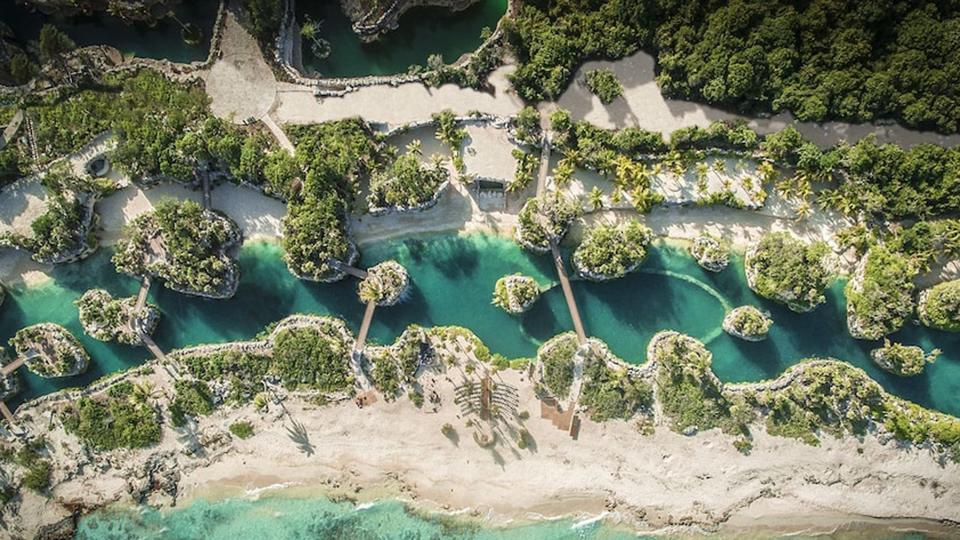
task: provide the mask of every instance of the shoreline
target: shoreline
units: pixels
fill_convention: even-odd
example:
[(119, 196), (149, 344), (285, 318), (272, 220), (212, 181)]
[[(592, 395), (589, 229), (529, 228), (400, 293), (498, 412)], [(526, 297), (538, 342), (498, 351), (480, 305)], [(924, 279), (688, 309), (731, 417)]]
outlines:
[[(880, 518), (865, 514), (835, 512), (826, 510), (801, 515), (773, 510), (766, 514), (737, 516), (716, 531), (678, 532), (673, 526), (657, 530), (641, 530), (629, 514), (604, 509), (604, 497), (573, 497), (560, 501), (546, 501), (533, 508), (519, 509), (511, 513), (484, 513), (473, 507), (452, 508), (442, 501), (410, 497), (394, 486), (373, 484), (361, 487), (359, 492), (293, 480), (233, 486), (230, 481), (215, 482), (172, 507), (159, 509), (166, 517), (197, 503), (219, 504), (233, 500), (257, 502), (263, 499), (323, 500), (348, 503), (357, 511), (384, 504), (400, 503), (407, 513), (427, 519), (453, 519), (458, 524), (479, 526), (487, 530), (508, 530), (558, 521), (570, 521), (572, 530), (598, 521), (605, 528), (649, 536), (668, 536), (674, 538), (736, 537), (754, 539), (768, 539), (799, 535), (822, 536), (827, 535), (831, 538), (875, 538), (874, 533), (922, 533), (928, 538), (948, 538), (957, 533), (960, 523), (946, 524), (937, 520), (904, 516)], [(138, 506), (118, 503), (98, 510), (130, 509)], [(277, 479), (263, 478), (264, 482)], [(587, 512), (584, 507), (594, 508)]]

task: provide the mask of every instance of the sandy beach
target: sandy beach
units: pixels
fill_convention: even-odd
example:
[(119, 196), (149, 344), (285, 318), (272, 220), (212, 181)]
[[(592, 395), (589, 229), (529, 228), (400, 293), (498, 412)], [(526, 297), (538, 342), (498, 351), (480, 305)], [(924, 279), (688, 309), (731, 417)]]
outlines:
[[(582, 519), (597, 515), (642, 531), (685, 533), (766, 529), (779, 532), (825, 532), (842, 525), (882, 520), (954, 534), (960, 518), (960, 464), (940, 464), (929, 451), (868, 437), (825, 438), (819, 448), (767, 434), (756, 425), (753, 450), (747, 457), (732, 447), (733, 438), (715, 430), (685, 437), (660, 426), (653, 435), (643, 435), (632, 422), (610, 421), (600, 424), (584, 419), (577, 441), (539, 416), (540, 406), (526, 373), (510, 370), (495, 373), (495, 381), (519, 389), (519, 411), (528, 411), (531, 417), (518, 425), (529, 432), (530, 446), (518, 448), (505, 425), (494, 448), (483, 448), (475, 443), (461, 408), (454, 403), (454, 387), (472, 377), (459, 368), (433, 368), (419, 377), (425, 394), (436, 397), (419, 409), (403, 396), (395, 402), (378, 401), (361, 409), (349, 401), (320, 407), (291, 396), (259, 413), (250, 405), (238, 408), (225, 407), (185, 428), (164, 427), (164, 440), (153, 448), (86, 454), (73, 436), (65, 434), (58, 421), (43, 431), (50, 440), (55, 467), (53, 496), (45, 501), (29, 494), (19, 508), (44, 508), (22, 515), (22, 532), (66, 514), (63, 506), (93, 508), (109, 502), (129, 503), (129, 492), (146, 492), (150, 504), (185, 506), (196, 498), (255, 497), (268, 493), (296, 497), (324, 495), (362, 502), (396, 497), (424, 510), (464, 513), (492, 526), (560, 516)], [(226, 428), (237, 419), (252, 422), (256, 434), (247, 440), (229, 439)], [(171, 395), (170, 382), (162, 369), (147, 377), (163, 395)], [(155, 488), (174, 472), (177, 479), (176, 499)], [(46, 426), (47, 404), (23, 412)], [(452, 425), (456, 433), (448, 437), (440, 431), (444, 423)], [(300, 438), (291, 435), (295, 425), (307, 436)], [(203, 450), (190, 452), (198, 440)]]

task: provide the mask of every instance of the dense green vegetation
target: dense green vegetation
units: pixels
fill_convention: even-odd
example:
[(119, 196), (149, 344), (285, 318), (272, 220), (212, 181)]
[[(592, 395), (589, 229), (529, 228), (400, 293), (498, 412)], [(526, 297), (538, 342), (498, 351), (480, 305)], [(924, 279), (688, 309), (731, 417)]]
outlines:
[(773, 323), (769, 317), (754, 306), (741, 306), (728, 313), (723, 322), (723, 329), (729, 333), (747, 340), (755, 341), (764, 339)]
[(847, 304), (847, 320), (851, 335), (860, 339), (878, 339), (900, 329), (912, 315), (914, 306), (912, 295), (914, 287), (912, 278), (917, 274), (917, 270), (910, 259), (903, 254), (891, 251), (882, 245), (876, 245), (870, 249), (845, 289)]
[(418, 368), (432, 359), (435, 354), (425, 330), (416, 324), (410, 324), (389, 348), (376, 349), (372, 362), (371, 376), (375, 386), (387, 400), (391, 400), (399, 394), (402, 385), (414, 382)]
[(537, 109), (530, 106), (525, 106), (518, 114), (512, 123), (512, 135), (517, 142), (531, 146), (539, 146), (541, 142), (542, 132), (540, 121), (540, 115)]
[(502, 277), (496, 281), (492, 303), (511, 314), (517, 315), (526, 311), (539, 297), (541, 292), (537, 281), (531, 277), (517, 273)]
[(362, 302), (367, 303), (372, 301), (380, 305), (393, 305), (402, 300), (408, 292), (410, 284), (408, 273), (402, 265), (393, 260), (387, 260), (367, 269), (367, 277), (360, 281), (358, 285), (358, 296)]
[(347, 358), (350, 352), (344, 342), (335, 334), (310, 327), (283, 329), (274, 338), (273, 364), (270, 370), (279, 376), (285, 387), (292, 389), (302, 388), (319, 390), (325, 392), (348, 390), (353, 387), (353, 377), (347, 364)]
[(592, 93), (599, 97), (602, 103), (609, 104), (623, 93), (623, 88), (620, 82), (614, 73), (608, 69), (596, 69), (586, 73), (585, 81), (587, 86)]
[(454, 167), (458, 173), (463, 174), (465, 171), (465, 166), (463, 158), (463, 143), (467, 136), (466, 130), (462, 127), (460, 127), (453, 111), (449, 109), (445, 109), (439, 113), (432, 114), (432, 119), (437, 125), (436, 134), (436, 138), (447, 145), (451, 153)]
[(243, 0), (242, 5), (247, 15), (247, 22), (252, 33), (263, 43), (269, 42), (278, 32), (284, 12), (284, 2), (281, 0)]
[(539, 166), (539, 158), (535, 155), (515, 147), (510, 153), (517, 163), (514, 177), (507, 186), (506, 190), (509, 192), (518, 192), (524, 190), (533, 183)]
[(268, 376), (278, 378), (288, 390), (317, 390), (324, 392), (351, 390), (353, 383), (353, 377), (346, 362), (350, 351), (341, 334), (345, 330), (340, 322), (332, 319), (321, 319), (315, 324), (281, 329), (273, 338), (273, 356), (262, 356), (255, 353), (236, 351), (226, 351), (209, 354), (188, 356), (182, 361), (188, 372), (199, 380), (205, 382), (222, 381), (228, 383), (227, 401), (241, 404), (249, 402), (262, 388), (262, 382)]
[(824, 292), (831, 280), (830, 274), (824, 265), (824, 259), (830, 248), (823, 242), (807, 244), (785, 232), (766, 233), (757, 245), (747, 252), (745, 260), (745, 267), (750, 288), (758, 294), (785, 304), (792, 310), (800, 312), (809, 311), (825, 301)]
[(516, 232), (517, 240), (523, 247), (537, 251), (543, 252), (549, 249), (551, 242), (558, 241), (565, 235), (570, 226), (582, 213), (582, 207), (577, 200), (565, 197), (556, 192), (539, 198), (531, 198), (525, 203), (518, 216), (518, 226)]
[(153, 275), (164, 279), (167, 287), (179, 291), (216, 297), (231, 297), (236, 290), (239, 270), (236, 260), (227, 253), (240, 242), (240, 231), (235, 223), (223, 215), (204, 209), (197, 203), (187, 200), (180, 201), (166, 200), (158, 204), (153, 211), (138, 217), (124, 227), (124, 238), (118, 242), (112, 259), (118, 271), (135, 276)]
[(619, 419), (628, 420), (638, 411), (650, 408), (653, 403), (653, 390), (651, 385), (637, 377), (631, 376), (626, 370), (617, 370), (607, 366), (603, 359), (590, 355), (584, 369), (584, 381), (579, 402), (588, 407), (590, 419), (599, 422), (611, 419)]
[(670, 418), (672, 430), (683, 432), (691, 429), (706, 430), (718, 427), (729, 434), (749, 434), (747, 424), (753, 420), (754, 412), (744, 404), (742, 398), (726, 391), (711, 370), (712, 355), (698, 340), (676, 333), (662, 333), (652, 338), (656, 341), (651, 358), (659, 363), (655, 378), (659, 399), (665, 415)]
[(933, 363), (940, 352), (937, 348), (928, 355), (924, 353), (923, 349), (918, 346), (910, 346), (891, 342), (885, 338), (883, 346), (871, 351), (871, 357), (875, 363), (885, 370), (900, 376), (912, 376), (921, 374), (927, 363)]
[(7, 244), (30, 251), (34, 260), (46, 264), (54, 264), (82, 257), (97, 248), (98, 240), (93, 231), (97, 216), (92, 212), (92, 204), (98, 196), (106, 191), (106, 187), (92, 180), (75, 177), (63, 168), (53, 167), (41, 179), (46, 195), (45, 208), (43, 213), (36, 217), (30, 224), (32, 234), (28, 236), (14, 233), (0, 234), (0, 245)]
[(283, 222), (283, 245), (288, 266), (298, 276), (316, 280), (325, 280), (336, 276), (336, 272), (328, 263), (330, 259), (347, 262), (354, 250), (347, 235), (345, 217), (358, 193), (361, 180), (376, 170), (381, 159), (382, 146), (363, 120), (356, 118), (315, 125), (291, 127), (289, 131), (296, 145), (296, 161), (303, 173), (302, 181), (294, 182), (288, 197), (288, 213)]
[(539, 348), (537, 355), (542, 368), (542, 379), (543, 383), (553, 396), (563, 399), (568, 396), (574, 379), (574, 357), (579, 346), (576, 335), (572, 333), (564, 333), (550, 339)]
[(174, 426), (183, 426), (185, 422), (185, 415), (196, 417), (209, 415), (214, 411), (213, 402), (208, 385), (203, 381), (192, 381), (180, 379), (174, 383), (175, 396), (170, 406), (171, 418)]
[(240, 404), (249, 402), (257, 392), (262, 389), (262, 382), (265, 377), (272, 372), (273, 362), (272, 358), (267, 356), (261, 356), (235, 351), (227, 351), (206, 355), (189, 356), (183, 362), (191, 376), (204, 381), (211, 382), (217, 380), (226, 382), (230, 387), (226, 397), (228, 402)]
[(891, 116), (911, 126), (956, 132), (960, 118), (959, 65), (955, 60), (959, 9), (952, 3), (888, 3), (881, 0), (818, 2), (740, 0), (732, 3), (605, 0), (528, 1), (520, 9), (514, 22), (507, 26), (508, 38), (521, 65), (510, 78), (519, 95), (529, 101), (556, 98), (562, 93), (580, 62), (587, 58), (621, 58), (641, 48), (653, 51), (658, 62), (657, 81), (665, 94), (686, 97), (743, 110), (792, 110), (799, 119), (821, 121), (831, 117), (862, 122)]
[(922, 293), (918, 307), (919, 318), (923, 324), (929, 327), (952, 332), (960, 331), (960, 280), (953, 280), (938, 284)]
[(428, 166), (421, 162), (421, 152), (418, 146), (411, 146), (406, 153), (397, 157), (388, 169), (374, 173), (370, 182), (370, 193), (368, 197), (368, 204), (371, 209), (380, 208), (413, 208), (430, 202), (437, 193), (442, 183), (448, 179), (448, 173), (445, 163), (440, 159), (436, 159)]
[(593, 280), (607, 280), (622, 277), (640, 265), (645, 257), (647, 248), (652, 238), (652, 231), (637, 220), (632, 220), (618, 225), (598, 224), (586, 230), (583, 240), (573, 254), (573, 263), (580, 275)]
[(149, 393), (129, 382), (125, 381), (111, 386), (105, 397), (97, 398), (83, 397), (69, 404), (63, 416), (63, 425), (68, 432), (76, 435), (86, 444), (97, 450), (111, 450), (119, 448), (139, 448), (156, 444), (161, 439), (161, 425), (155, 409), (147, 402)]

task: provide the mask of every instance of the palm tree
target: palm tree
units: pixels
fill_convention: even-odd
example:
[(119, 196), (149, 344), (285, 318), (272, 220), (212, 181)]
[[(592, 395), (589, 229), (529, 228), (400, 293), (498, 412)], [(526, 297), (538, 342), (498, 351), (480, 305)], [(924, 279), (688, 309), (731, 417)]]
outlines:
[(603, 193), (598, 186), (594, 186), (589, 194), (589, 203), (594, 211), (599, 210), (603, 208)]
[(726, 163), (724, 159), (720, 158), (713, 161), (712, 166), (713, 170), (718, 173), (724, 173), (726, 168)]
[(415, 139), (408, 143), (406, 147), (407, 151), (411, 153), (415, 153), (416, 155), (421, 156), (422, 154), (422, 141), (419, 139)]

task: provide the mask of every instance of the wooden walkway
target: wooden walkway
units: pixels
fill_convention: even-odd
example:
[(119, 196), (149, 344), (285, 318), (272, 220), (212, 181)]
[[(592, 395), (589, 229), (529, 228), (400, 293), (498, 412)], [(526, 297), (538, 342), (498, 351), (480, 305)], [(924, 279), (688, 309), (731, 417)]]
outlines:
[(537, 198), (542, 197), (546, 189), (546, 181), (549, 168), (551, 153), (551, 145), (548, 130), (544, 129), (541, 145), (541, 153), (538, 176), (537, 183)]
[(151, 285), (151, 277), (147, 275), (142, 278), (135, 306), (135, 312), (138, 313), (144, 308)]
[(275, 122), (269, 113), (260, 118), (262, 121), (277, 140), (279, 146), (291, 154), (295, 154), (295, 148), (285, 133)]
[(355, 342), (354, 351), (362, 351), (365, 347), (365, 343), (375, 310), (377, 306), (375, 301), (369, 301), (367, 304), (358, 336)]
[(10, 427), (13, 427), (15, 424), (15, 418), (13, 414), (9, 408), (4, 402), (0, 401), (0, 412), (7, 421)]
[(554, 261), (564, 295), (579, 342), (581, 345), (585, 344), (587, 339), (579, 312), (558, 246), (556, 241), (550, 241), (552, 257)]
[(32, 355), (30, 356), (21, 356), (16, 359), (12, 362), (4, 366), (0, 370), (0, 375), (7, 376), (14, 372), (15, 370), (25, 364), (25, 363), (36, 355)]
[(348, 265), (336, 259), (327, 259), (327, 264), (331, 267), (337, 270), (360, 279), (366, 279), (368, 273), (364, 270)]

